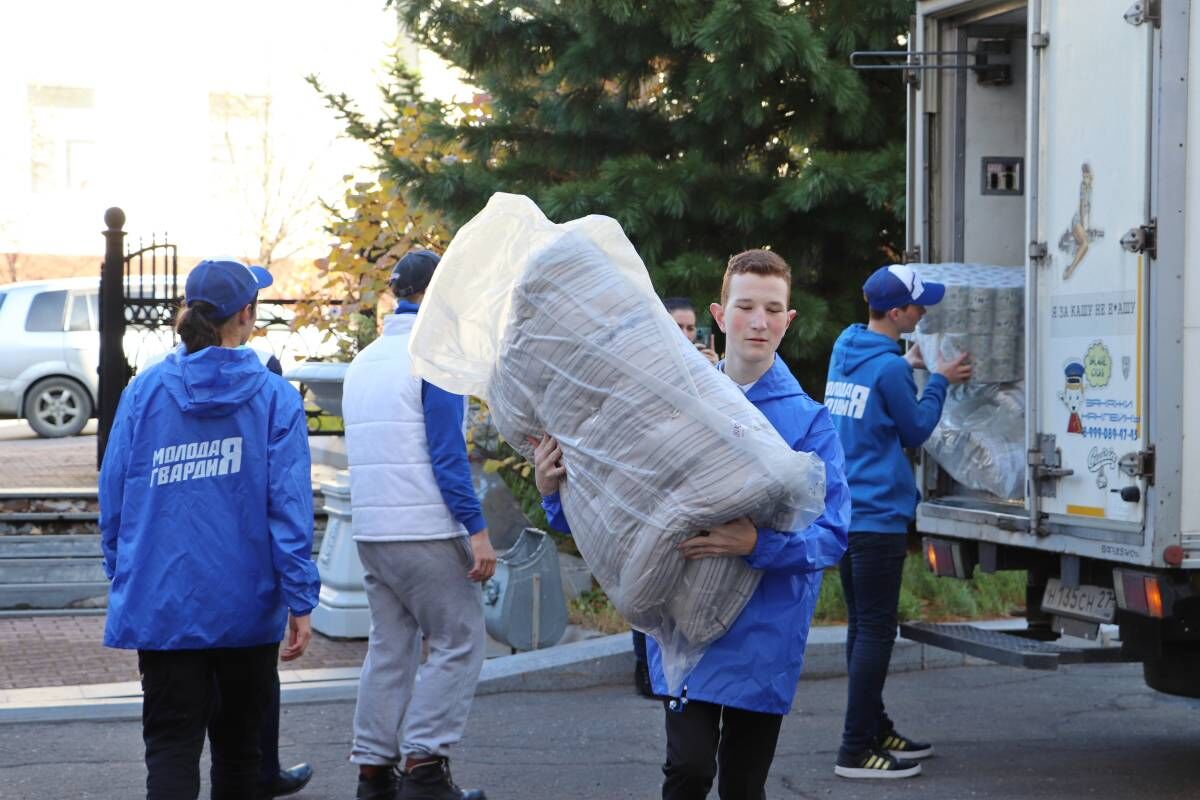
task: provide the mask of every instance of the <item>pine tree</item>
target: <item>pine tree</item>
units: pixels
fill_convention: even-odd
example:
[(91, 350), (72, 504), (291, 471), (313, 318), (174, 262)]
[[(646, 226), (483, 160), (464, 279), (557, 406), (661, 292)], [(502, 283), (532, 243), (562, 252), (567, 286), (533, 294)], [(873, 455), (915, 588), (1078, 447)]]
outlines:
[[(854, 49), (895, 49), (911, 12), (911, 0), (498, 0), (392, 0), (414, 37), (466, 74), (489, 97), (489, 114), (463, 114), (461, 108), (441, 108), (428, 136), (459, 147), (460, 157), (414, 159), (389, 139), (389, 123), (355, 120), (347, 98), (329, 98), (359, 137), (374, 141), (387, 173), (420, 201), (460, 225), (476, 213), (495, 190), (528, 194), (557, 222), (596, 212), (616, 217), (637, 248), (663, 295), (691, 295), (701, 310), (717, 297), (725, 262), (731, 254), (750, 247), (770, 247), (787, 259), (794, 272), (793, 304), (800, 312), (781, 350), (809, 388), (820, 394), (830, 342), (842, 326), (863, 316), (860, 285), (872, 268), (897, 259), (902, 242), (904, 86), (895, 72), (855, 72), (848, 63)], [(398, 114), (415, 103), (431, 109), (398, 70), (396, 84), (386, 90)]]

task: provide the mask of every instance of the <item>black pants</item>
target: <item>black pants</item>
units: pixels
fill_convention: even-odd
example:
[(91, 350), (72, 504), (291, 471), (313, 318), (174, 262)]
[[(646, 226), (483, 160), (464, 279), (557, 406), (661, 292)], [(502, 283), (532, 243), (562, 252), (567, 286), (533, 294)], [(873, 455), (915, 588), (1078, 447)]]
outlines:
[(774, 755), (782, 720), (782, 715), (755, 712), (698, 701), (688, 701), (681, 711), (672, 711), (666, 701), (667, 760), (663, 767), (665, 777), (662, 796), (666, 800), (702, 800), (707, 797), (715, 776), (718, 780), (718, 795), (721, 800), (762, 800), (765, 796), (765, 784)]
[(261, 763), (260, 768), (260, 783), (265, 784), (271, 783), (277, 778), (281, 768), (279, 757), (278, 741), (280, 724), (281, 704), (279, 675), (277, 669), (273, 675), (273, 686), (270, 696), (271, 703), (264, 714), (260, 732)]
[(884, 708), (883, 692), (897, 631), (898, 607), (907, 548), (907, 536), (901, 533), (850, 532), (847, 550), (840, 564), (840, 575), (848, 613), (846, 652), (848, 672), (848, 696), (844, 730), (840, 756), (850, 758), (875, 745), (880, 736), (892, 729), (893, 725)]
[(147, 800), (183, 800), (198, 798), (200, 785), (199, 764), (207, 729), (211, 750), (211, 797), (215, 800), (254, 800), (257, 795), (260, 762), (259, 739), (263, 716), (269, 706), (276, 674), (277, 644), (241, 648), (161, 651), (139, 650), (139, 670), (142, 675), (143, 699), (143, 736), (146, 750)]

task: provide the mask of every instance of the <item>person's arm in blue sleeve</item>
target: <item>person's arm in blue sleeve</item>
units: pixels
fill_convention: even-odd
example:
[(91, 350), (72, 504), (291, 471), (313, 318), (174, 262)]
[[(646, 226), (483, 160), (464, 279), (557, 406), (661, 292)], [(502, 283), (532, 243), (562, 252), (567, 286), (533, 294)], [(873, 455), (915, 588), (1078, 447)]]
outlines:
[(918, 400), (911, 367), (902, 359), (896, 359), (886, 367), (875, 389), (882, 394), (887, 412), (895, 424), (902, 446), (907, 447), (918, 447), (926, 441), (936, 426), (941, 416), (948, 385), (947, 378), (938, 373), (932, 373), (922, 395)]
[(317, 604), (320, 587), (318, 569), (312, 559), (313, 529), (311, 466), (306, 419), (299, 394), (289, 387), (279, 392), (269, 425), (268, 460), (268, 525), (271, 542), (273, 567), (280, 580), (286, 605), (294, 617), (307, 616)]
[(464, 408), (464, 396), (448, 392), (423, 380), (421, 386), (425, 429), (434, 476), (444, 502), (456, 520), (472, 535), (487, 528), (480, 503), (473, 486), (463, 430)]
[(99, 519), (104, 572), (109, 580), (113, 579), (116, 567), (117, 551), (126, 478), (131, 454), (130, 442), (132, 434), (131, 407), (135, 404), (131, 385), (122, 392), (113, 426), (109, 433), (98, 481)]
[(556, 492), (541, 498), (541, 505), (551, 528), (564, 534), (571, 535), (571, 529), (563, 511), (560, 494)]
[(758, 537), (753, 551), (745, 557), (748, 564), (756, 569), (801, 572), (818, 571), (837, 564), (845, 551), (850, 520), (851, 500), (844, 469), (844, 452), (827, 410), (822, 408), (809, 432), (793, 449), (814, 452), (825, 463), (825, 506), (821, 515), (804, 530), (795, 532), (779, 531), (768, 528), (758, 528)]

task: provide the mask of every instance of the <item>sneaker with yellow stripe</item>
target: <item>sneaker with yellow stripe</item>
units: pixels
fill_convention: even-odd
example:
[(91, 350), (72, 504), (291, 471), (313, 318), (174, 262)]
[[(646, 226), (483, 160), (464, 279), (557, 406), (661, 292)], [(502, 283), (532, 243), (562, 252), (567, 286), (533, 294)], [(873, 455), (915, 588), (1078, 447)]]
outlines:
[(894, 729), (881, 735), (879, 741), (879, 749), (887, 752), (899, 759), (907, 759), (911, 760), (922, 759), (932, 756), (934, 752), (933, 744), (917, 742), (904, 736)]
[(844, 756), (840, 752), (835, 767), (835, 774), (841, 777), (855, 779), (896, 779), (912, 777), (921, 774), (921, 765), (916, 762), (897, 758), (885, 751), (875, 748), (871, 748), (855, 756)]

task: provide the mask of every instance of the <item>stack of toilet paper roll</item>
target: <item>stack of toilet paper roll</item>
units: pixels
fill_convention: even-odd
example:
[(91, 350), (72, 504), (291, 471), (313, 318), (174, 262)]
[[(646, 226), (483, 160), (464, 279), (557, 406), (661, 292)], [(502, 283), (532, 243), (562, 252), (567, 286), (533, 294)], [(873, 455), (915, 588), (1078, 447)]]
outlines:
[(1005, 383), (1024, 379), (1024, 308), (1025, 276), (1024, 267), (953, 263), (912, 264), (922, 280), (946, 284), (945, 298), (938, 305), (930, 306), (911, 338), (919, 344), (926, 363), (932, 368), (967, 351), (974, 367), (972, 383)]

